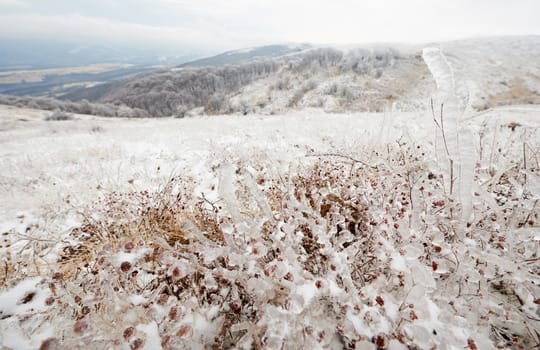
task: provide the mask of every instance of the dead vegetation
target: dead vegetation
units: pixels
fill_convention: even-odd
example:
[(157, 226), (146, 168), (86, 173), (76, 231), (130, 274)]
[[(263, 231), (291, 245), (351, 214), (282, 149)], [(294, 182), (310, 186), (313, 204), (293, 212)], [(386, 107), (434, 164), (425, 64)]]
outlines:
[(486, 103), (481, 106), (475, 106), (478, 110), (483, 110), (499, 106), (527, 104), (540, 104), (540, 92), (530, 88), (526, 85), (524, 80), (520, 78), (514, 78), (507, 82), (501, 82), (501, 84), (505, 86), (505, 91), (489, 96)]
[[(189, 177), (173, 177), (157, 191), (112, 192), (80, 211), (83, 222), (61, 241), (42, 240), (31, 229), (28, 235), (5, 235), (25, 245), (7, 259), (1, 276), (6, 288), (29, 276), (43, 276), (40, 286), (47, 294), (45, 310), (7, 317), (18, 317), (22, 331), (30, 332), (38, 325), (51, 325), (52, 332), (41, 347), (84, 348), (91, 342), (101, 348), (137, 349), (160, 346), (164, 349), (207, 348), (285, 348), (297, 346), (353, 349), (361, 346), (427, 348), (452, 344), (465, 348), (534, 348), (539, 342), (538, 297), (540, 290), (540, 267), (538, 239), (540, 205), (530, 188), (538, 180), (540, 153), (536, 131), (521, 125), (514, 128), (504, 125), (499, 130), (504, 147), (496, 140), (480, 138), (481, 147), (487, 156), (478, 159), (474, 170), (473, 215), (466, 223), (461, 218), (462, 205), (455, 194), (451, 192), (431, 147), (403, 139), (380, 150), (366, 148), (332, 153), (310, 153), (297, 168), (283, 174), (262, 154), (212, 166), (211, 177), (220, 179), (211, 194), (194, 193), (197, 183)], [(42, 259), (45, 255), (59, 257), (46, 265)], [(23, 295), (20, 303), (43, 292)]]

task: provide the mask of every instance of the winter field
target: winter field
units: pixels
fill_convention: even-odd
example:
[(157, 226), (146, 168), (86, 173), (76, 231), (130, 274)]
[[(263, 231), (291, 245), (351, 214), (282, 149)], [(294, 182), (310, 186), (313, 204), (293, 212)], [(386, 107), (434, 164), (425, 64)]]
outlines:
[[(122, 119), (75, 115), (73, 120), (44, 121), (49, 112), (0, 105), (0, 349), (13, 349), (113, 349), (196, 349), (200, 348), (283, 349), (534, 349), (540, 342), (540, 106), (535, 104), (492, 107), (476, 112), (463, 91), (473, 89), (466, 79), (472, 73), (435, 49), (425, 49), (422, 55), (438, 87), (428, 108), (412, 112), (330, 114), (316, 108), (275, 115), (217, 116), (180, 119)], [(474, 95), (482, 91), (482, 86), (474, 85)]]

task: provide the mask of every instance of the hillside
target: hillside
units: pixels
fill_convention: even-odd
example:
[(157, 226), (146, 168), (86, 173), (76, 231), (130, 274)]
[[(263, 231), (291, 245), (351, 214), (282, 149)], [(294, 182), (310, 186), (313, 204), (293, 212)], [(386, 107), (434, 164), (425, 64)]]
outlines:
[[(83, 90), (64, 96), (65, 99), (79, 100), (84, 98), (96, 102), (122, 104), (147, 111), (151, 116), (181, 116), (193, 108), (203, 107), (206, 113), (211, 114), (255, 112), (269, 114), (307, 107), (322, 108), (330, 112), (400, 110), (413, 110), (426, 107), (425, 101), (435, 90), (435, 85), (421, 56), (421, 48), (400, 45), (398, 49), (380, 46), (341, 49), (327, 48), (311, 48), (274, 57), (264, 57), (239, 64), (199, 68), (185, 68), (162, 71), (107, 85)], [(485, 109), (496, 105), (538, 103), (540, 87), (539, 73), (540, 37), (508, 37), (479, 40), (460, 41), (437, 44), (455, 68), (455, 73), (460, 79), (460, 97), (465, 104), (470, 103), (474, 109)], [(228, 62), (221, 60), (227, 53), (195, 64), (200, 66), (206, 62)]]
[[(153, 116), (163, 116), (180, 115), (191, 109), (203, 107), (207, 114), (244, 113), (265, 109), (269, 112), (276, 112), (285, 108), (298, 108), (304, 94), (315, 89), (318, 83), (317, 79), (326, 78), (341, 77), (341, 84), (337, 81), (326, 88), (326, 94), (333, 95), (347, 110), (347, 104), (361, 98), (359, 93), (348, 87), (350, 78), (374, 82), (388, 69), (396, 65), (398, 71), (407, 71), (411, 57), (401, 57), (398, 52), (388, 48), (375, 50), (359, 49), (346, 52), (328, 48), (306, 50), (277, 57), (252, 60), (243, 64), (200, 68), (182, 68), (158, 72), (123, 81), (116, 82), (112, 85), (99, 86), (74, 92), (63, 97), (70, 100), (86, 99), (92, 102), (125, 104), (130, 107), (143, 109)], [(253, 92), (265, 95), (263, 100), (246, 96), (246, 102), (242, 97), (243, 93)], [(377, 96), (378, 100), (373, 103), (379, 110), (388, 102)], [(386, 96), (384, 91), (379, 91), (378, 95), (384, 95), (390, 99), (399, 97)], [(366, 91), (364, 98), (374, 92)], [(273, 90), (282, 91), (272, 95)], [(393, 79), (393, 70), (388, 76)], [(389, 94), (396, 91), (390, 89)]]
[(517, 104), (540, 104), (540, 36), (526, 36), (522, 37), (490, 38), (442, 43), (441, 47), (453, 69), (457, 78), (459, 94), (463, 100), (468, 100), (475, 109), (481, 110), (497, 106)]
[[(152, 117), (261, 113), (272, 114), (307, 108), (320, 108), (328, 112), (393, 111), (412, 111), (429, 107), (429, 98), (437, 88), (422, 57), (422, 46), (392, 45), (355, 46), (341, 48), (275, 45), (235, 51), (191, 62), (181, 67), (158, 70), (133, 77), (59, 93), (56, 101), (22, 97), (0, 97), (2, 103), (50, 109), (53, 104), (58, 109), (73, 113), (85, 113), (114, 116), (122, 115)], [(459, 83), (458, 96), (463, 106), (473, 110), (480, 110), (503, 105), (540, 103), (540, 36), (491, 38), (438, 43), (424, 46), (441, 48), (452, 67)], [(129, 113), (118, 113), (120, 107)]]

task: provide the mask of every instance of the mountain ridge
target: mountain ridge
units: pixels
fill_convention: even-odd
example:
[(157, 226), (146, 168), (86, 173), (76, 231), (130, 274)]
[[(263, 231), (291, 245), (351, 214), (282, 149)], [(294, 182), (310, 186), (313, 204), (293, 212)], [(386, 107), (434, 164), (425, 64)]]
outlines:
[(274, 44), (227, 51), (219, 54), (186, 62), (178, 66), (179, 68), (192, 67), (197, 67), (218, 66), (228, 64), (238, 64), (257, 59), (261, 59), (282, 56), (287, 54), (300, 52), (306, 49), (312, 48), (313, 46), (309, 44), (288, 45), (284, 44)]

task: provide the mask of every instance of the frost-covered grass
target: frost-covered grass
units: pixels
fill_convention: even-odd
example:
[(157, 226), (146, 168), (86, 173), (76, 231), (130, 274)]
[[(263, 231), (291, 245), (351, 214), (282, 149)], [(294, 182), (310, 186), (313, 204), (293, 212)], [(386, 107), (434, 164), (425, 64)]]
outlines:
[[(473, 165), (473, 184), (461, 184), (459, 171), (450, 179), (443, 147), (429, 118), (382, 116), (374, 122), (362, 116), (293, 115), (251, 120), (253, 124), (243, 129), (244, 135), (235, 137), (226, 132), (238, 129), (247, 118), (215, 120), (215, 129), (199, 130), (199, 121), (100, 121), (34, 122), (33, 127), (55, 128), (50, 139), (39, 141), (50, 146), (40, 161), (22, 158), (14, 151), (28, 146), (18, 138), (6, 142), (4, 165), (20, 170), (22, 179), (12, 179), (13, 193), (27, 199), (42, 195), (60, 179), (69, 184), (61, 202), (48, 202), (59, 214), (47, 213), (31, 227), (22, 216), (10, 227), (7, 216), (16, 205), (2, 204), (6, 230), (1, 243), (0, 343), (8, 348), (76, 349), (89, 347), (126, 349), (243, 348), (469, 349), (532, 348), (539, 343), (540, 304), (540, 150), (537, 112), (526, 110), (500, 111), (470, 122)], [(130, 159), (133, 174), (116, 174), (122, 185), (111, 182), (77, 197), (77, 184), (82, 192), (95, 176), (101, 184), (119, 168), (115, 157)], [(60, 164), (30, 188), (23, 187), (31, 173), (63, 153)], [(156, 158), (161, 165), (183, 164), (176, 169), (154, 179), (140, 173), (146, 167), (155, 167)], [(54, 151), (55, 146), (77, 145), (71, 138), (84, 142), (74, 149)], [(73, 170), (68, 167), (78, 156), (88, 161)], [(104, 175), (100, 178), (93, 167), (101, 162)], [(162, 155), (170, 147), (183, 156)], [(155, 148), (146, 150), (143, 134)], [(462, 195), (460, 187), (471, 189), (468, 198)], [(70, 225), (51, 224), (55, 221), (71, 220)], [(62, 211), (68, 208), (78, 214), (72, 217)], [(464, 203), (470, 201), (470, 207), (464, 215)], [(151, 133), (148, 125), (163, 131)], [(62, 226), (65, 232), (48, 232)], [(450, 194), (450, 181), (457, 187)], [(96, 124), (103, 130), (92, 131)]]

